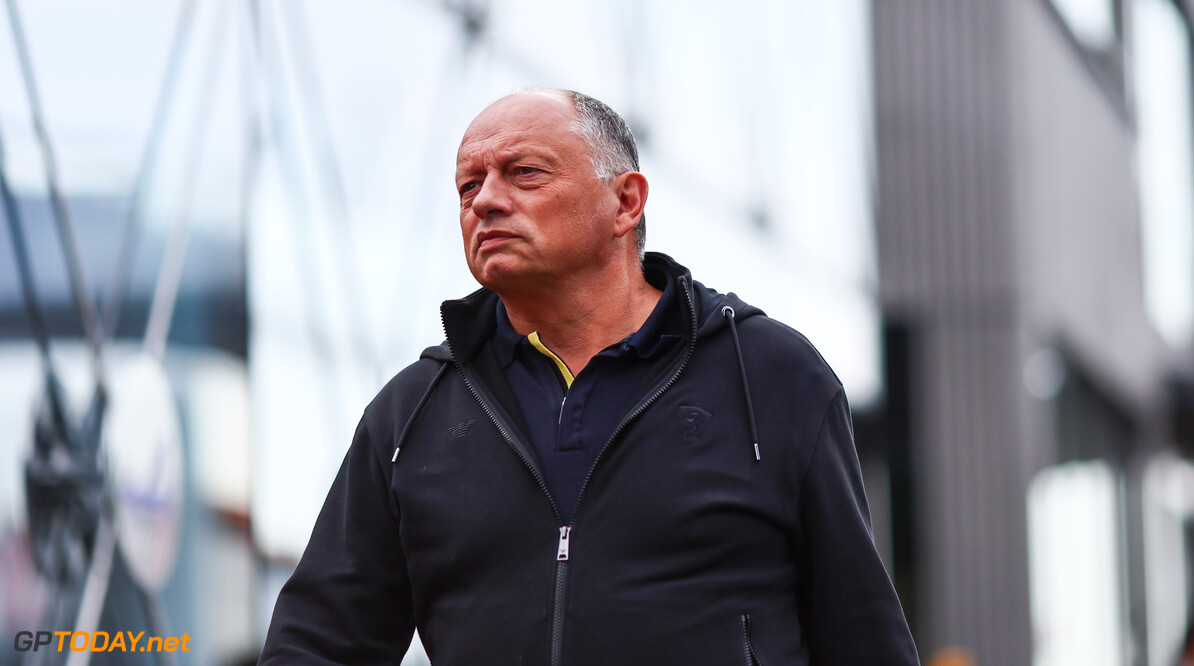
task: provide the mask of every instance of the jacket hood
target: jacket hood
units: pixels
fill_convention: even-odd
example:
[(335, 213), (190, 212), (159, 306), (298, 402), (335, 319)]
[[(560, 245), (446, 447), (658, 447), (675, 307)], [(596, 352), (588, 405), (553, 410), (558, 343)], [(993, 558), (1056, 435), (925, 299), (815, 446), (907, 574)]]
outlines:
[[(693, 280), (689, 270), (666, 254), (648, 251), (643, 260), (644, 273), (659, 287), (659, 278), (678, 282), (679, 287), (688, 291), (690, 298), (679, 298), (689, 318), (695, 318), (697, 339), (731, 325), (723, 310), (728, 307), (733, 311), (733, 318), (737, 323), (756, 315), (764, 314), (762, 310), (746, 303), (733, 293), (722, 294)], [(492, 334), (496, 325), (496, 313), (497, 294), (485, 288), (481, 288), (463, 298), (446, 301), (441, 305), (441, 315), (447, 339), (439, 345), (426, 348), (420, 356), (446, 363), (453, 361), (454, 350), (459, 359), (464, 360), (472, 357)], [(687, 303), (691, 303), (693, 311), (689, 314)]]

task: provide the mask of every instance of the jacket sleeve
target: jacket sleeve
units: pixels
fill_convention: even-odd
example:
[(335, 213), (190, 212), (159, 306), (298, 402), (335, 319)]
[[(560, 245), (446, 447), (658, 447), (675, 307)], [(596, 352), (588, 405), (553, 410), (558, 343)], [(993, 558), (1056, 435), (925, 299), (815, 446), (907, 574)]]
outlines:
[(262, 665), (301, 664), (399, 664), (410, 644), (414, 629), (411, 595), (405, 560), (399, 541), (399, 511), (390, 494), (387, 471), (379, 459), (366, 424), (362, 421), (319, 515), (307, 547), (297, 567), (278, 597), (260, 661)]
[(813, 664), (825, 666), (876, 664), (913, 666), (920, 663), (898, 598), (873, 543), (870, 520), (853, 435), (851, 418), (844, 391), (839, 387), (824, 415), (800, 494), (801, 576), (798, 589), (800, 610)]

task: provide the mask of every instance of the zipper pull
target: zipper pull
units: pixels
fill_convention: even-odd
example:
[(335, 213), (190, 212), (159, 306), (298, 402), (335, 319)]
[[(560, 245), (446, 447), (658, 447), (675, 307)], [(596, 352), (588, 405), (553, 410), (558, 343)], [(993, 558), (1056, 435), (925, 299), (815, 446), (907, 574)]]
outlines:
[(569, 558), (569, 539), (571, 528), (567, 526), (559, 528), (560, 535), (559, 538), (557, 556), (557, 561), (567, 561)]

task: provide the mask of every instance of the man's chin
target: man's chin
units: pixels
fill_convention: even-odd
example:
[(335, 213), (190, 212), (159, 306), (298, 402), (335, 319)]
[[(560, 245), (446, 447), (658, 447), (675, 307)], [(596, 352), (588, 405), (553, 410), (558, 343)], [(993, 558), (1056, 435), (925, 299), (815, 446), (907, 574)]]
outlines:
[(501, 257), (493, 256), (481, 261), (472, 271), (474, 278), (483, 286), (492, 290), (496, 290), (502, 286), (510, 283), (514, 283), (524, 280), (526, 271), (514, 257)]
[(543, 286), (543, 277), (531, 270), (520, 262), (512, 261), (502, 261), (495, 259), (484, 263), (478, 269), (473, 271), (473, 276), (480, 285), (499, 294), (530, 290)]

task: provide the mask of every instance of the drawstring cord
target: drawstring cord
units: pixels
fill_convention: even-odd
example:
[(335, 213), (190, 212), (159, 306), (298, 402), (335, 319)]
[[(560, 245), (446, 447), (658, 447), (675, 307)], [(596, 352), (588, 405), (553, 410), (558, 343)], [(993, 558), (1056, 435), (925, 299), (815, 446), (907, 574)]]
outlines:
[(750, 429), (754, 453), (756, 461), (761, 461), (757, 430), (753, 405), (750, 393), (749, 384), (739, 338), (736, 330), (734, 309), (728, 305), (722, 307), (721, 312), (728, 321), (741, 375), (748, 413)]
[(396, 441), (396, 445), (391, 462), (396, 463), (402, 446), (414, 422), (427, 402), (439, 380), (443, 375), (448, 366), (448, 363), (442, 363), (441, 366), (434, 376), (431, 382), (420, 399)]

